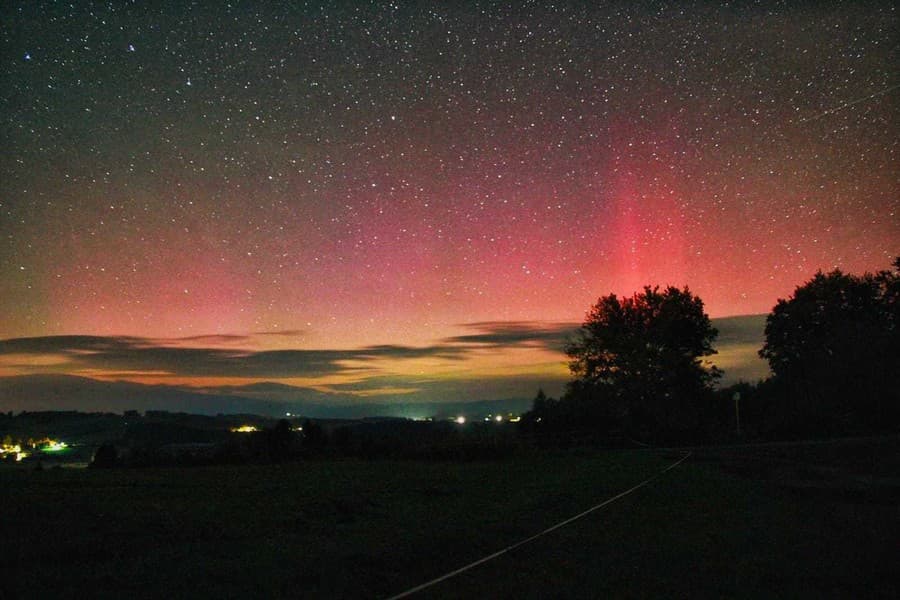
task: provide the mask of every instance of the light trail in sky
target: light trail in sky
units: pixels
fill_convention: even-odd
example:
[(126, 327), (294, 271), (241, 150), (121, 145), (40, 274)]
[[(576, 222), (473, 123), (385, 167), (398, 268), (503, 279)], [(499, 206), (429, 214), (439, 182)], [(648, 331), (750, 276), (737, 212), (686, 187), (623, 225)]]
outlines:
[(799, 124), (814, 121), (828, 115), (833, 114), (851, 106), (861, 103), (870, 99), (884, 95), (896, 89), (900, 88), (900, 83), (866, 96), (843, 104), (831, 109), (824, 111), (813, 116), (802, 119), (796, 122)]

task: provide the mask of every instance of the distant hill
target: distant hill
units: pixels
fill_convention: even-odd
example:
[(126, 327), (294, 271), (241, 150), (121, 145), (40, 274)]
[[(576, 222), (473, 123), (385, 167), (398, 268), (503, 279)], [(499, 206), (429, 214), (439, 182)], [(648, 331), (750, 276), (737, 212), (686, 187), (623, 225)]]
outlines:
[(281, 417), (287, 412), (312, 418), (419, 417), (521, 412), (530, 408), (530, 399), (511, 399), (433, 404), (429, 403), (361, 403), (357, 397), (347, 394), (330, 394), (316, 390), (270, 382), (239, 386), (199, 389), (118, 381), (110, 382), (69, 375), (25, 375), (0, 378), (0, 410), (17, 412), (76, 410), (86, 412), (113, 412), (159, 410), (213, 415), (246, 413)]

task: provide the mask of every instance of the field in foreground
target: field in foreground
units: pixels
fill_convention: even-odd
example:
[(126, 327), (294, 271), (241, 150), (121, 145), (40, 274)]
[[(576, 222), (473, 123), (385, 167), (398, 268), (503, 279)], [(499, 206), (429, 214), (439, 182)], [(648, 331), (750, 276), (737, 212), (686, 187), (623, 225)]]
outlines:
[[(648, 478), (681, 456), (682, 452), (641, 450), (552, 453), (465, 464), (379, 461), (315, 461), (286, 465), (134, 470), (0, 469), (0, 598), (37, 597), (274, 597), (373, 598), (390, 596), (493, 552), (571, 516)], [(702, 450), (646, 487), (580, 520), (420, 594), (424, 597), (594, 598), (599, 597), (897, 597), (900, 585), (895, 554), (900, 533), (900, 439)]]

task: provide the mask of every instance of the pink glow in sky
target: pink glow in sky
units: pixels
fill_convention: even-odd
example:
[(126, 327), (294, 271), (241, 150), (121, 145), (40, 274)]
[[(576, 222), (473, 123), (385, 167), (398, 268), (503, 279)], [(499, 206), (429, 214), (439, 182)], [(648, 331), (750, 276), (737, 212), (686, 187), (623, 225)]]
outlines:
[[(0, 111), (5, 120), (0, 178), (0, 339), (82, 335), (177, 341), (211, 334), (240, 336), (246, 350), (350, 350), (383, 345), (424, 348), (473, 331), (473, 323), (571, 324), (580, 322), (592, 303), (607, 293), (629, 294), (647, 284), (690, 286), (714, 317), (764, 313), (819, 269), (863, 272), (886, 267), (900, 250), (896, 112), (895, 12), (887, 4), (871, 9), (850, 3), (809, 7), (591, 7), (563, 2), (550, 7), (487, 8), (374, 6), (304, 15), (303, 9), (204, 7), (173, 11), (141, 7), (23, 9), (9, 16), (2, 44)], [(566, 377), (560, 352), (525, 345), (457, 358), (381, 356), (362, 371), (286, 372), (280, 379), (321, 385), (394, 377), (384, 390), (421, 389), (409, 379), (433, 375), (471, 381), (493, 374)], [(46, 356), (18, 354), (0, 364), (4, 374), (49, 371)], [(201, 376), (142, 367), (115, 371), (124, 377), (200, 383)], [(64, 361), (59, 371), (105, 376), (98, 364), (74, 366)], [(203, 376), (240, 381), (240, 375), (218, 372)]]

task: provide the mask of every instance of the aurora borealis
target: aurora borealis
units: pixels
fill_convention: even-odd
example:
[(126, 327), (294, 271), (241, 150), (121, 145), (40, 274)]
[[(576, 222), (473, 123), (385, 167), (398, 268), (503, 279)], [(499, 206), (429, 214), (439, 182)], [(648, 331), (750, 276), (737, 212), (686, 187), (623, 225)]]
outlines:
[(544, 384), (554, 391), (567, 375), (558, 342), (601, 294), (633, 292), (646, 284), (689, 285), (714, 317), (763, 314), (819, 269), (855, 272), (885, 268), (900, 251), (897, 151), (897, 12), (890, 2), (808, 3), (698, 3), (624, 2), (593, 8), (590, 3), (400, 2), (309, 3), (291, 8), (245, 2), (170, 4), (11, 2), (2, 8), (0, 59), (0, 341), (0, 375), (67, 373), (99, 378), (209, 386), (275, 381), (389, 401), (516, 396)]

